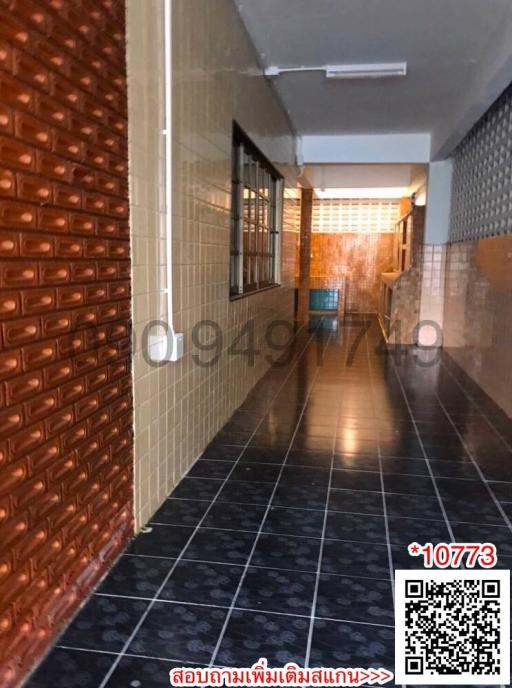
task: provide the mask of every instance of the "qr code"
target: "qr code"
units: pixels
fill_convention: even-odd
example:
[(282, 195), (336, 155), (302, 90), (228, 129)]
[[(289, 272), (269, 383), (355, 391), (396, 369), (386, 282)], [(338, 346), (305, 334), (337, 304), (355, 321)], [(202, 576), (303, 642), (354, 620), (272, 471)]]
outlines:
[(395, 623), (396, 627), (395, 658), (396, 683), (409, 685), (492, 684), (510, 685), (510, 571), (484, 570), (400, 570), (395, 572)]

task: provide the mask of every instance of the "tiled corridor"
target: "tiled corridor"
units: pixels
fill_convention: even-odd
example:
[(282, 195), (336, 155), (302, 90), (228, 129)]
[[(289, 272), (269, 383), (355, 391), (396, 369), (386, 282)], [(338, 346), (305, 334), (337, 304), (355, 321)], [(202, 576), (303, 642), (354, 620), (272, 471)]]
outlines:
[(353, 317), (336, 331), (334, 321), (323, 318), (307, 331), (299, 330), (293, 354), (285, 364), (274, 366), (214, 440), (88, 602), (28, 685), (32, 688), (65, 686), (155, 688), (168, 684), (168, 670), (174, 666), (250, 665), (265, 655), (273, 666), (295, 661), (300, 665), (393, 667), (393, 569), (414, 567), (405, 546), (412, 541), (492, 541), (499, 547), (500, 565), (509, 568), (512, 561), (512, 427), (504, 415), (456, 371), (448, 359), (428, 365), (409, 355), (391, 357), (383, 347), (377, 320)]

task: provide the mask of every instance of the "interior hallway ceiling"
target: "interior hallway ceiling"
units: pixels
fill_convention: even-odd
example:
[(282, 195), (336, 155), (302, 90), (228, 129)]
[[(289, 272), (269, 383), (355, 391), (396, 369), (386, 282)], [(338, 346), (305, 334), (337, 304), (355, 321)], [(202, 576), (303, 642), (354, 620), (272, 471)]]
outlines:
[(431, 133), (432, 138), (432, 156), (438, 156), (452, 149), (510, 81), (512, 58), (512, 3), (508, 0), (314, 0), (235, 0), (243, 21), (258, 52), (263, 66), (293, 67), (353, 64), (407, 62), (407, 76), (402, 78), (351, 80), (327, 79), (323, 71), (281, 74), (272, 81), (300, 136)]

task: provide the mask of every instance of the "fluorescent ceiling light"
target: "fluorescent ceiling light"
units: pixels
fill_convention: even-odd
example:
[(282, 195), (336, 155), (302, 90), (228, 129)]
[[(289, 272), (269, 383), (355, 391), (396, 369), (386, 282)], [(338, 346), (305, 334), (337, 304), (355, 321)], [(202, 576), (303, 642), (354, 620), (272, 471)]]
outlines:
[(399, 77), (407, 75), (407, 62), (400, 63), (385, 63), (363, 64), (329, 65), (325, 68), (327, 78), (340, 79), (355, 79), (376, 78)]
[(274, 78), (284, 73), (312, 72), (317, 71), (324, 71), (327, 78), (338, 79), (359, 79), (378, 78), (399, 77), (407, 75), (407, 62), (401, 62), (399, 63), (350, 64), (340, 65), (315, 66), (281, 67), (274, 65), (265, 68), (264, 73), (268, 78)]
[(408, 187), (380, 187), (376, 188), (315, 188), (315, 194), (320, 199), (347, 199), (360, 198), (383, 199), (398, 199), (410, 195)]

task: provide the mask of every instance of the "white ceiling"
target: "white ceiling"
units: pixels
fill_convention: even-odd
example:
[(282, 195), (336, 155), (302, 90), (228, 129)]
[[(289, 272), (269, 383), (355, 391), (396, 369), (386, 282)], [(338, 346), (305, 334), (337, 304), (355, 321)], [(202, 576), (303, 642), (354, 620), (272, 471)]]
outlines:
[(315, 188), (356, 188), (379, 187), (383, 188), (408, 187), (421, 175), (426, 175), (426, 166), (402, 164), (391, 165), (387, 164), (375, 165), (363, 165), (351, 164), (335, 165), (305, 165), (303, 172), (303, 178), (307, 180), (307, 184)]
[[(323, 164), (304, 165), (300, 179), (301, 186), (314, 188), (318, 192), (323, 190), (326, 197), (336, 197), (338, 192), (342, 193), (343, 197), (380, 197), (382, 191), (383, 197), (396, 197), (409, 196), (426, 186), (427, 178), (427, 165), (415, 164), (342, 164)], [(401, 192), (390, 196), (385, 193), (398, 190)]]
[(430, 133), (432, 137), (433, 157), (448, 153), (512, 78), (512, 0), (234, 0), (264, 66), (296, 67), (334, 64), (408, 61), (408, 74), (404, 78), (352, 81), (329, 80), (320, 72), (283, 74), (275, 79), (275, 87), (298, 133), (303, 136)]

